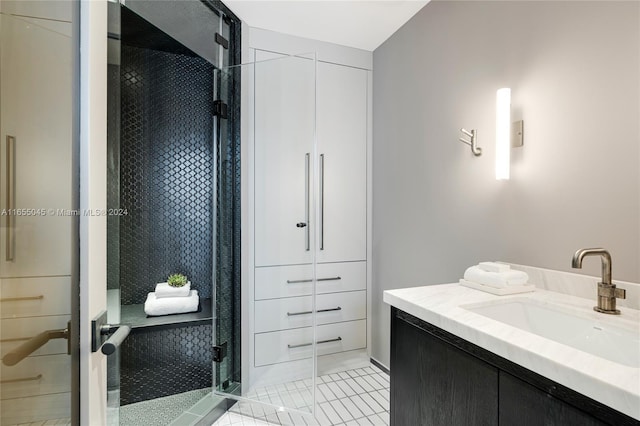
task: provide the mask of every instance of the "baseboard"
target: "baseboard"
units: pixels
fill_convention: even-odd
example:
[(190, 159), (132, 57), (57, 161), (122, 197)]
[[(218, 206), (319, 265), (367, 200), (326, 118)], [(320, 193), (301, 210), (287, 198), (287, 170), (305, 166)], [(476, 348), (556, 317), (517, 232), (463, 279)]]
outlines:
[(387, 374), (390, 375), (390, 369), (386, 366), (377, 360), (372, 357), (371, 356), (370, 361), (371, 363), (380, 369)]

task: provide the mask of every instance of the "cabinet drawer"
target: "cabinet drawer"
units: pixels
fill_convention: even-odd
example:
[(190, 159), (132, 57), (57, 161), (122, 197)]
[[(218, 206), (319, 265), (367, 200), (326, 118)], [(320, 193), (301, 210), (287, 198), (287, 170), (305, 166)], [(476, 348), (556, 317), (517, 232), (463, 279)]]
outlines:
[(60, 393), (62, 394), (45, 395), (34, 397), (18, 398), (13, 400), (9, 403), (3, 403), (2, 405), (0, 425), (12, 425), (36, 422), (42, 422), (48, 420), (70, 418), (71, 409), (70, 407), (71, 397), (70, 393)]
[[(273, 332), (255, 334), (255, 366), (263, 366), (283, 362), (308, 358), (312, 357), (312, 345), (313, 331), (312, 327)], [(333, 324), (321, 325), (317, 327), (317, 342), (328, 341), (317, 345), (317, 355), (323, 355), (364, 348), (366, 344), (366, 320), (359, 320)]]
[[(67, 323), (70, 319), (70, 315), (62, 315), (58, 316), (34, 317), (26, 318), (4, 319), (0, 320), (0, 356), (3, 357), (9, 352), (24, 343), (30, 338), (35, 336), (44, 331), (54, 329), (63, 329), (67, 327)], [(32, 356), (59, 354), (67, 354), (67, 339), (53, 339), (33, 353)]]
[(13, 366), (5, 366), (3, 363), (0, 368), (0, 376), (3, 383), (1, 385), (1, 400), (65, 392), (70, 392), (70, 370), (71, 357), (66, 354), (32, 357), (28, 357)]
[[(304, 296), (300, 297), (285, 298), (255, 301), (255, 329), (257, 333), (312, 326), (312, 320), (312, 296)], [(360, 291), (324, 294), (317, 295), (316, 299), (317, 309), (317, 325), (357, 320), (366, 318), (366, 291)]]
[[(313, 269), (312, 265), (297, 265), (293, 266), (263, 267), (255, 268), (255, 299), (258, 300), (311, 295), (312, 291), (312, 283)], [(338, 263), (317, 264), (316, 269), (317, 280), (316, 287), (317, 294), (362, 290), (366, 289), (366, 262), (342, 262)]]
[(1, 318), (11, 318), (70, 314), (71, 288), (71, 277), (44, 277), (42, 278), (20, 278), (2, 279), (0, 295), (1, 305)]

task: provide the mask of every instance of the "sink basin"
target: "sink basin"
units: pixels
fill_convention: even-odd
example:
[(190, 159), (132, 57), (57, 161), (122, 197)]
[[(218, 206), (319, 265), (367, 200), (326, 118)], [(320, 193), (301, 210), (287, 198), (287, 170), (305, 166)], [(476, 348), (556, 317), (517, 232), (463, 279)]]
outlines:
[[(565, 345), (614, 362), (635, 368), (640, 368), (640, 325), (624, 320), (619, 317), (599, 319), (593, 314), (525, 298), (516, 298), (503, 301), (461, 306), (461, 307), (478, 314)], [(610, 324), (617, 321), (621, 326)]]

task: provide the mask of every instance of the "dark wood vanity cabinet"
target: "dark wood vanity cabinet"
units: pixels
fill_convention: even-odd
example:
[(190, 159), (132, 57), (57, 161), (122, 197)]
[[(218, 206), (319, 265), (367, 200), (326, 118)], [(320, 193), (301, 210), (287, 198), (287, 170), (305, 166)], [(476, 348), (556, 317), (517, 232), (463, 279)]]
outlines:
[(541, 376), (402, 311), (392, 307), (391, 324), (391, 409), (390, 418), (392, 426), (478, 426), (482, 425), (553, 426), (640, 425), (638, 421), (574, 391)]
[(502, 371), (499, 374), (499, 399), (498, 424), (503, 425), (533, 426), (544, 425), (579, 426), (595, 426), (607, 424), (588, 414), (513, 376)]
[(415, 326), (394, 316), (391, 335), (392, 347), (391, 370), (391, 425), (495, 425), (498, 421), (498, 370), (478, 359), (462, 351)]

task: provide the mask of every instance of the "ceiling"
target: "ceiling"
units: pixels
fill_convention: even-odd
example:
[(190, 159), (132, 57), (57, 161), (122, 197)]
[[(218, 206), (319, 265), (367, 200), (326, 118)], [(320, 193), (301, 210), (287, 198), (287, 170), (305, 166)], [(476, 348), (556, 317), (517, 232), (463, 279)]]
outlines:
[(406, 0), (286, 0), (282, 1), (268, 0), (225, 0), (224, 2), (239, 18), (250, 26), (338, 44), (373, 51), (430, 1)]

